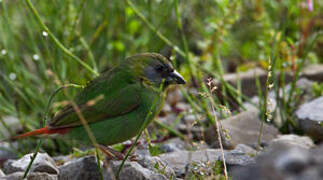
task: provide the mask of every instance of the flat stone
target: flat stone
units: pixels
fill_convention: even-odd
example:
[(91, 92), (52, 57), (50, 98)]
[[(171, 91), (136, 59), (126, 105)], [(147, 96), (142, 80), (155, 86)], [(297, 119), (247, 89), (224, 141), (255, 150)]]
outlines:
[[(174, 170), (177, 177), (181, 177), (185, 175), (188, 170), (187, 167), (188, 167), (193, 164), (197, 165), (202, 163), (205, 164), (216, 163), (216, 161), (222, 160), (222, 156), (221, 151), (220, 149), (205, 149), (207, 150), (193, 151), (180, 151), (164, 154), (159, 155), (160, 159), (164, 161), (170, 167)], [(228, 168), (232, 167), (233, 166), (244, 166), (248, 164), (254, 163), (254, 159), (249, 155), (246, 153), (239, 150), (226, 151), (225, 149), (224, 154), (225, 158)]]
[(257, 151), (253, 148), (247, 145), (243, 144), (238, 144), (235, 148), (234, 150), (237, 151), (239, 151), (249, 155), (254, 156), (257, 154)]
[(310, 153), (313, 160), (314, 163), (315, 161), (315, 164), (320, 164), (318, 165), (322, 168), (321, 172), (323, 172), (323, 143), (321, 144), (316, 147), (312, 149), (310, 149)]
[(161, 145), (160, 145), (159, 149), (166, 153), (177, 151), (180, 151), (185, 149), (185, 142), (179, 138), (177, 137), (178, 138), (173, 138), (171, 139), (166, 141), (166, 142)]
[(0, 162), (4, 162), (8, 160), (9, 159), (17, 159), (18, 157), (18, 156), (14, 149), (16, 149), (18, 147), (18, 143), (16, 142), (0, 142)]
[[(247, 71), (238, 73), (231, 73), (226, 74), (223, 76), (224, 80), (234, 86), (237, 86), (237, 82), (240, 81), (241, 85), (241, 89), (243, 94), (250, 97), (258, 94), (258, 89), (256, 84), (256, 80), (258, 77), (260, 84), (265, 84), (268, 74), (269, 73), (260, 68), (254, 68)], [(285, 73), (285, 82), (286, 84), (292, 80), (292, 76), (288, 73)], [(221, 85), (220, 81), (215, 81), (215, 83), (217, 87), (221, 87)], [(266, 87), (261, 85), (262, 91), (264, 91)], [(277, 73), (276, 76), (279, 77), (279, 73)]]
[(177, 104), (178, 102), (182, 102), (186, 100), (185, 99), (182, 93), (179, 88), (175, 87), (176, 88), (173, 88), (168, 91), (167, 98), (167, 103), (168, 101), (170, 105), (173, 106)]
[(170, 103), (165, 103), (163, 107), (162, 108), (161, 113), (167, 114), (172, 112), (172, 107), (168, 104)]
[(323, 82), (323, 65), (321, 64), (314, 64), (310, 65), (304, 68), (304, 69), (301, 76), (314, 81), (319, 82)]
[[(236, 146), (238, 144), (244, 144), (251, 145), (257, 143), (259, 134), (259, 130), (261, 125), (261, 122), (259, 118), (259, 111), (255, 109), (250, 109), (250, 110), (242, 112), (236, 115), (230, 117), (221, 121), (222, 126), (227, 134), (221, 136), (225, 136), (229, 135), (230, 139), (222, 138), (227, 145), (228, 148)], [(271, 140), (275, 138), (280, 132), (273, 126), (265, 123), (264, 126), (262, 136), (262, 142), (266, 142)], [(206, 130), (205, 134), (205, 138), (207, 143), (214, 147), (214, 144), (218, 144), (218, 137), (215, 128), (211, 126)]]
[(323, 96), (320, 97), (315, 99), (307, 103), (303, 104), (297, 109), (296, 113), (297, 119), (298, 117), (299, 126), (304, 132), (306, 134), (310, 136), (315, 140), (318, 141), (322, 141), (323, 139), (323, 122), (322, 124), (323, 118)]
[(178, 102), (175, 107), (175, 110), (178, 112), (189, 111), (191, 108), (189, 104), (187, 103), (182, 102)]
[[(149, 169), (145, 168), (138, 163), (130, 161), (132, 162), (126, 161), (120, 173), (119, 180), (130, 180), (128, 179), (135, 180), (152, 180), (150, 179), (157, 180), (167, 180), (166, 176), (162, 174), (158, 173), (155, 172)], [(113, 172), (117, 172), (118, 169), (121, 163), (121, 161), (111, 161), (108, 165), (112, 168)]]
[[(26, 179), (29, 180), (56, 180), (58, 179), (57, 175), (45, 173), (37, 172), (33, 172), (29, 174)], [(10, 174), (0, 179), (7, 180), (22, 180), (24, 175), (24, 172), (17, 172)]]
[(240, 167), (233, 170), (233, 174), (232, 179), (245, 180), (273, 179), (292, 180), (297, 180), (310, 179), (316, 180), (323, 179), (323, 166), (315, 160), (319, 158), (317, 158), (317, 154), (323, 154), (322, 150), (315, 150), (318, 152), (313, 152), (305, 148), (289, 144), (275, 144), (268, 149), (267, 149), (256, 158), (256, 164), (249, 165), (244, 167)]
[(141, 166), (150, 170), (157, 173), (162, 172), (162, 174), (168, 178), (175, 177), (175, 173), (173, 169), (167, 166), (167, 164), (162, 160), (159, 157), (155, 156), (142, 156), (138, 161), (138, 162)]
[(97, 164), (96, 158), (93, 156), (86, 156), (77, 159), (73, 159), (70, 161), (68, 161), (59, 167), (59, 179), (62, 180), (76, 180), (80, 179), (85, 180), (100, 179), (100, 173)]
[[(2, 120), (6, 125), (6, 126), (10, 128), (10, 131), (15, 132), (16, 132), (21, 129), (22, 129), (22, 126), (18, 119), (19, 118), (17, 118), (13, 116), (5, 116), (1, 118), (3, 119)], [(7, 128), (1, 123), (0, 124), (0, 130), (2, 133), (4, 137), (5, 138), (9, 138), (10, 136), (10, 134)]]
[[(46, 153), (38, 153), (38, 154), (31, 167), (30, 172), (43, 172), (51, 174), (58, 174), (59, 170), (57, 168), (53, 159)], [(3, 169), (6, 174), (10, 174), (16, 172), (22, 171), (23, 172), (25, 171), (31, 159), (34, 154), (32, 153), (30, 153), (17, 160), (11, 160), (11, 159), (5, 162)]]
[[(248, 96), (252, 96), (257, 94), (257, 89), (255, 81), (257, 76), (258, 77), (260, 82), (262, 83), (266, 82), (267, 72), (264, 70), (260, 68), (254, 68), (245, 72), (235, 73), (230, 73), (226, 74), (223, 76), (224, 80), (234, 86), (236, 86), (239, 79), (240, 79), (241, 85), (241, 89), (243, 94)], [(217, 87), (220, 87), (221, 85), (220, 81), (216, 81), (216, 83), (215, 83)]]
[(305, 149), (309, 149), (314, 147), (315, 146), (313, 140), (310, 138), (306, 136), (300, 136), (292, 134), (288, 134), (290, 135), (279, 135), (278, 138), (276, 138), (272, 140), (269, 142), (269, 146), (282, 145), (284, 145), (297, 146)]
[[(150, 180), (148, 179), (164, 180), (169, 179), (168, 177), (174, 176), (174, 171), (170, 168), (165, 166), (165, 163), (157, 157), (153, 157), (149, 156), (142, 149), (142, 152), (138, 154), (138, 162), (126, 161), (120, 173), (119, 179), (122, 180), (130, 179), (137, 180)], [(59, 179), (62, 180), (80, 180), (78, 179), (87, 180), (100, 180), (100, 173), (97, 165), (97, 161), (95, 156), (84, 156), (86, 157), (77, 158), (66, 161), (63, 165), (59, 166), (60, 173), (59, 174)], [(103, 177), (107, 180), (114, 180), (117, 171), (122, 161), (109, 160), (108, 163), (102, 163)], [(159, 170), (155, 169), (159, 166)]]
[(161, 117), (159, 116), (157, 120), (167, 125), (172, 125), (176, 119), (178, 117), (173, 113), (167, 113), (165, 116)]
[(0, 178), (4, 177), (5, 176), (4, 172), (0, 169)]

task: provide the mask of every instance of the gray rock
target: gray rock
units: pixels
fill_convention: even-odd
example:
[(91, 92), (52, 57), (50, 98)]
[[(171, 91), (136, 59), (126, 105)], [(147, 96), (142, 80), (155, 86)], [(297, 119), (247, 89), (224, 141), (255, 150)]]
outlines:
[[(278, 144), (273, 144), (273, 145), (259, 156), (258, 156), (256, 160), (256, 164), (250, 165), (244, 167), (240, 167), (233, 170), (233, 175), (232, 179), (243, 180), (274, 180), (278, 179), (283, 180), (302, 180), (306, 179), (315, 180), (323, 179), (322, 166), (314, 160), (317, 159), (316, 154), (311, 152), (307, 149), (289, 144)], [(318, 153), (323, 155), (322, 148)]]
[(189, 111), (191, 108), (189, 104), (187, 103), (182, 102), (178, 102), (175, 107), (176, 111), (180, 112), (185, 111)]
[(257, 153), (257, 151), (253, 148), (247, 145), (243, 144), (238, 144), (235, 148), (235, 149), (233, 150), (242, 152), (251, 156), (255, 156)]
[(100, 173), (97, 164), (96, 158), (93, 156), (86, 156), (77, 159), (73, 159), (70, 161), (68, 161), (59, 167), (59, 179), (62, 180), (76, 180), (80, 179), (85, 180), (100, 179)]
[[(58, 179), (57, 175), (45, 173), (37, 172), (33, 172), (31, 173), (27, 176), (27, 180), (56, 180)], [(10, 174), (2, 178), (4, 180), (22, 180), (23, 178), (24, 172), (16, 172), (11, 174)]]
[[(258, 77), (261, 83), (266, 81), (267, 74), (265, 70), (259, 68), (255, 68), (245, 72), (239, 73), (231, 73), (225, 74), (223, 77), (225, 81), (235, 86), (236, 86), (239, 78), (241, 81), (242, 93), (248, 96), (252, 96), (256, 94), (257, 94), (257, 89), (255, 81), (256, 77)], [(215, 83), (217, 87), (221, 87), (221, 85), (220, 81), (215, 81)]]
[(173, 88), (175, 89), (170, 89), (167, 95), (167, 103), (168, 101), (170, 105), (173, 106), (179, 102), (181, 102), (185, 101), (185, 99), (182, 93), (179, 88)]
[[(261, 122), (259, 118), (259, 111), (254, 109), (250, 109), (252, 110), (245, 111), (221, 121), (222, 126), (225, 131), (228, 135), (221, 135), (224, 136), (229, 136), (231, 139), (222, 138), (228, 149), (233, 147), (238, 144), (247, 144), (251, 145), (252, 144), (257, 143)], [(269, 141), (275, 138), (280, 132), (273, 126), (269, 125), (265, 123), (264, 125), (262, 137), (262, 141)], [(218, 137), (215, 128), (211, 126), (206, 130), (205, 135), (205, 141), (213, 147), (218, 144)]]
[(13, 116), (4, 116), (2, 119), (2, 120), (6, 125), (6, 127), (4, 126), (2, 125), (4, 124), (0, 123), (0, 133), (1, 131), (4, 137), (5, 138), (11, 137), (10, 136), (10, 134), (7, 128), (6, 128), (7, 127), (9, 127), (12, 132), (16, 132), (20, 129), (22, 129), (22, 125), (21, 124), (17, 118)]
[(188, 138), (192, 138), (198, 140), (202, 140), (203, 138), (203, 130), (201, 126), (199, 126), (191, 124), (183, 124), (181, 123), (176, 126), (179, 131), (184, 134), (187, 134)]
[(180, 151), (185, 149), (185, 142), (179, 138), (173, 138), (169, 140), (161, 145), (161, 146), (158, 148), (164, 152), (169, 153), (169, 152)]
[(160, 145), (159, 149), (166, 153), (170, 153), (170, 152), (186, 150), (186, 149), (195, 150), (207, 149), (210, 147), (203, 141), (197, 141), (191, 144), (187, 142), (187, 143), (182, 140), (181, 138), (177, 137), (168, 140), (161, 145)]
[(138, 162), (141, 166), (157, 173), (160, 173), (164, 175), (169, 179), (171, 177), (175, 177), (175, 173), (173, 169), (167, 166), (165, 162), (160, 159), (160, 158), (156, 156), (152, 157), (153, 156), (142, 156), (138, 161)]
[(165, 116), (161, 117), (160, 116), (156, 118), (158, 118), (158, 122), (159, 121), (165, 124), (170, 125), (176, 120), (177, 116), (173, 113), (167, 113)]
[[(128, 179), (135, 180), (164, 180), (168, 179), (165, 175), (158, 173), (155, 172), (149, 169), (145, 168), (138, 163), (136, 162), (132, 162), (126, 161), (120, 173), (119, 180), (130, 180)], [(118, 169), (121, 163), (121, 161), (110, 161), (109, 166), (112, 168), (113, 172), (117, 172)]]
[[(301, 102), (307, 102), (313, 99), (313, 95), (314, 96), (312, 88), (314, 81), (311, 81), (305, 78), (300, 78), (296, 83), (296, 87), (300, 89), (302, 91), (301, 94)], [(290, 89), (290, 83), (287, 88), (289, 91)], [(281, 97), (282, 95), (282, 90), (281, 92)]]
[[(301, 94), (302, 98), (301, 101), (304, 102), (311, 100), (313, 98), (312, 87), (313, 81), (311, 81), (305, 78), (299, 78), (296, 83), (296, 87), (301, 90)], [(289, 96), (288, 95), (290, 92), (291, 88), (291, 84), (289, 84), (285, 87), (284, 91), (281, 87), (279, 91), (279, 96), (280, 98), (284, 97), (286, 98), (283, 100), (287, 101)], [(274, 100), (273, 108), (276, 108), (277, 103), (275, 102), (277, 98), (276, 97), (276, 92), (274, 91), (270, 91), (268, 97)], [(259, 100), (256, 102), (259, 103)], [(285, 96), (284, 95), (285, 93)]]
[(321, 168), (321, 172), (323, 172), (323, 144), (320, 145), (310, 150), (311, 157), (313, 158), (313, 162), (316, 162), (314, 163), (319, 164), (322, 169)]
[(167, 167), (165, 162), (162, 161), (159, 157), (155, 156), (151, 156), (148, 148), (148, 144), (143, 144), (140, 146), (138, 146), (136, 152), (135, 150), (135, 154), (137, 157), (137, 163), (139, 163), (142, 167), (150, 170), (152, 174), (159, 173), (160, 173), (169, 178), (175, 175), (174, 170), (169, 167)]
[[(38, 154), (31, 167), (30, 172), (43, 172), (51, 174), (58, 174), (59, 171), (58, 170), (53, 159), (46, 153), (38, 153)], [(33, 155), (33, 153), (31, 153), (24, 156), (20, 159), (16, 160), (9, 160), (5, 162), (3, 169), (6, 174), (10, 174), (15, 172), (24, 171), (25, 171)]]
[(177, 145), (173, 144), (167, 143), (166, 144), (162, 144), (160, 147), (159, 145), (159, 149), (163, 152), (168, 153), (176, 151), (180, 151), (180, 149), (175, 146)]
[(298, 117), (299, 126), (304, 132), (306, 134), (312, 137), (314, 140), (321, 141), (323, 140), (323, 122), (322, 124), (323, 118), (323, 96), (320, 97), (310, 102), (306, 103), (302, 105), (297, 109), (296, 113), (297, 119)]
[[(161, 159), (170, 167), (175, 170), (176, 176), (181, 177), (187, 173), (190, 170), (186, 168), (189, 167), (193, 164), (196, 165), (203, 163), (204, 164), (212, 164), (216, 163), (216, 161), (222, 160), (222, 156), (221, 151), (220, 149), (205, 149), (207, 150), (196, 151), (190, 152), (192, 151), (180, 151), (164, 154), (159, 155), (160, 159)], [(228, 167), (229, 168), (237, 166), (245, 166), (245, 165), (254, 163), (254, 159), (251, 156), (244, 152), (240, 150), (234, 150), (230, 151), (224, 151), (224, 152), (226, 163)]]
[(198, 120), (199, 122), (199, 118), (197, 118), (201, 115), (195, 114), (187, 114), (189, 115), (185, 115), (183, 118), (183, 121), (186, 123), (193, 124), (197, 123)]
[[(236, 86), (239, 79), (240, 79), (242, 93), (250, 97), (258, 94), (258, 89), (256, 85), (256, 78), (258, 78), (260, 82), (260, 84), (265, 84), (266, 82), (267, 77), (268, 73), (264, 70), (260, 68), (253, 68), (253, 69), (240, 73), (225, 74), (223, 77), (226, 82), (228, 82), (234, 86)], [(285, 74), (285, 82), (286, 84), (292, 80), (292, 76), (290, 74), (286, 73)], [(221, 87), (221, 85), (220, 81), (216, 81), (215, 83), (217, 87)], [(266, 87), (262, 86), (262, 90), (263, 92)], [(277, 77), (279, 77), (279, 73), (277, 73)]]
[(170, 103), (165, 103), (161, 111), (162, 112), (166, 114), (169, 113), (173, 112), (172, 111), (172, 107), (168, 104)]
[[(273, 167), (285, 173), (293, 173), (297, 174), (298, 171), (302, 171), (306, 166), (310, 164), (310, 154), (305, 150), (301, 148), (294, 147), (281, 151), (275, 152), (270, 155), (266, 157), (263, 161), (272, 162)], [(272, 160), (272, 156), (274, 156), (273, 158)]]
[(310, 65), (305, 68), (304, 69), (302, 73), (302, 77), (306, 77), (308, 79), (319, 82), (323, 82), (323, 65), (319, 64), (314, 64)]
[[(314, 94), (313, 96), (312, 87), (313, 81), (311, 81), (305, 78), (301, 78), (296, 82), (296, 86), (300, 91), (300, 97), (299, 101), (293, 101), (291, 102), (292, 106), (296, 106), (301, 103), (303, 102), (307, 102), (313, 99)], [(277, 108), (277, 101), (276, 92), (272, 90), (268, 94), (268, 99), (267, 110), (270, 112), (274, 112), (276, 109), (276, 113), (272, 114), (274, 115), (273, 122), (277, 127), (281, 127), (283, 123), (280, 114), (280, 108)], [(248, 102), (244, 103), (244, 107), (248, 110), (255, 110), (259, 109), (259, 105), (260, 99), (257, 95), (251, 98), (251, 100), (252, 104)], [(283, 91), (282, 87), (279, 91), (279, 97), (280, 99), (285, 98), (284, 101), (287, 102), (289, 97), (288, 93), (289, 95), (291, 88), (291, 84), (288, 84)]]
[(309, 149), (313, 147), (314, 147), (314, 143), (311, 138), (310, 138), (306, 136), (300, 136), (292, 134), (288, 134), (290, 135), (281, 135), (274, 139), (269, 142), (269, 147), (271, 146), (282, 145), (286, 145), (297, 146), (305, 149)]
[[(136, 180), (151, 179), (161, 180), (168, 179), (167, 177), (171, 177), (174, 173), (172, 169), (165, 166), (163, 162), (158, 157), (154, 157), (148, 156), (144, 149), (137, 153), (139, 162), (132, 162), (126, 161), (126, 162), (120, 174), (120, 180), (125, 179), (132, 179)], [(63, 165), (59, 166), (60, 173), (58, 179), (61, 180), (76, 180), (80, 179), (85, 180), (93, 180), (100, 179), (100, 174), (99, 170), (97, 166), (97, 159), (93, 156), (86, 156), (84, 157), (70, 160), (65, 162)], [(102, 166), (104, 179), (111, 180), (115, 180), (115, 175), (121, 163), (121, 161), (110, 160), (110, 161)], [(158, 171), (155, 167), (161, 167)]]
[(5, 176), (4, 172), (0, 169), (0, 178), (4, 177)]
[(72, 156), (70, 155), (61, 155), (53, 157), (52, 157), (55, 162), (57, 166), (64, 164), (66, 162), (71, 160), (72, 158)]
[(17, 142), (7, 143), (9, 142), (0, 142), (0, 161), (4, 162), (5, 161), (9, 159), (16, 159), (17, 157), (17, 153), (15, 152), (15, 148), (16, 149), (18, 145)]

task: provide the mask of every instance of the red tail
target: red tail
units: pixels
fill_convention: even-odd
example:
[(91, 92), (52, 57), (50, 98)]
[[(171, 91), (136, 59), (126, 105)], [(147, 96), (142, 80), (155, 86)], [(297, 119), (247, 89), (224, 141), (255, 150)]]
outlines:
[(49, 129), (48, 125), (43, 128), (37, 129), (33, 131), (28, 132), (20, 135), (15, 136), (9, 139), (15, 140), (14, 139), (26, 138), (25, 137), (40, 135), (45, 134), (64, 134), (68, 132), (70, 128), (53, 129)]

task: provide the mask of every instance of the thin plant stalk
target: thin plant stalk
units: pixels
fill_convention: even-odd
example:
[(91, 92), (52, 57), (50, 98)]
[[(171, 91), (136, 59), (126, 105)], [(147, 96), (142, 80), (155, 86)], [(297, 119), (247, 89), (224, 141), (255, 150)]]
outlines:
[(150, 29), (163, 41), (168, 45), (172, 47), (176, 52), (180, 54), (180, 55), (185, 57), (185, 52), (182, 50), (177, 46), (173, 43), (166, 37), (158, 31), (156, 27), (151, 24), (148, 20), (138, 9), (130, 0), (126, 0), (126, 2), (134, 12), (148, 27)]
[[(76, 84), (67, 84), (61, 87), (60, 87), (53, 92), (50, 97), (47, 104), (43, 120), (43, 124), (47, 124), (48, 117), (49, 111), (50, 105), (51, 107), (52, 102), (57, 94), (62, 90), (65, 88), (70, 87), (80, 88), (84, 87)], [(22, 177), (26, 178), (31, 167), (38, 154), (38, 153), (43, 142), (43, 139), (40, 139), (37, 144), (34, 155), (32, 156), (31, 160), (28, 165), (24, 173), (24, 176)]]
[[(149, 120), (152, 116), (153, 115), (152, 111), (155, 107), (157, 104), (158, 100), (160, 97), (161, 96), (156, 96), (153, 101), (152, 105), (144, 121), (144, 122), (140, 128), (139, 133), (136, 137), (135, 141), (133, 142), (126, 155), (122, 161), (117, 171), (116, 175), (116, 179), (119, 179), (120, 173), (123, 167), (125, 162), (128, 158), (136, 145), (143, 132), (145, 128), (148, 124)], [(160, 93), (162, 93), (162, 90), (164, 86), (164, 82), (166, 81), (163, 81), (160, 86), (160, 87), (158, 91)]]
[(224, 170), (224, 175), (226, 180), (228, 180), (228, 176), (226, 164), (224, 153), (224, 151), (222, 141), (222, 137), (220, 132), (220, 128), (219, 121), (216, 115), (214, 105), (215, 104), (211, 93), (215, 90), (211, 89), (214, 87), (211, 87), (211, 83), (207, 82), (209, 83), (208, 87), (209, 85), (209, 90), (208, 97), (210, 101), (211, 105), (212, 112), (214, 120), (216, 126), (216, 130), (218, 138), (219, 144), (221, 151), (222, 159)]
[(184, 48), (185, 54), (185, 58), (187, 62), (189, 71), (189, 73), (192, 79), (193, 79), (194, 75), (193, 67), (189, 56), (189, 49), (187, 43), (186, 37), (183, 30), (183, 26), (182, 26), (180, 14), (178, 6), (178, 0), (174, 0), (175, 12), (176, 12), (177, 24), (178, 28), (180, 32), (182, 41)]
[(100, 165), (100, 157), (98, 153), (99, 146), (97, 142), (96, 141), (95, 137), (92, 132), (86, 120), (81, 111), (75, 102), (71, 100), (70, 103), (71, 101), (72, 106), (80, 120), (85, 130), (93, 145), (96, 149), (97, 165), (99, 169), (100, 175), (100, 179), (103, 180), (103, 178), (102, 169)]
[(67, 55), (77, 62), (86, 69), (96, 76), (100, 75), (99, 74), (98, 72), (93, 69), (87, 64), (80, 59), (80, 58), (75, 55), (64, 46), (55, 36), (44, 23), (41, 19), (39, 14), (33, 5), (30, 0), (25, 0), (26, 3), (29, 8), (30, 9), (37, 20), (42, 29), (47, 33), (48, 33), (49, 37), (53, 40), (55, 45), (60, 49)]
[(272, 111), (268, 109), (268, 105), (270, 105), (270, 102), (268, 96), (269, 91), (273, 88), (274, 84), (270, 82), (272, 82), (273, 72), (273, 68), (274, 68), (271, 63), (272, 62), (270, 58), (268, 58), (268, 64), (269, 64), (268, 68), (268, 72), (266, 82), (266, 88), (264, 94), (264, 103), (263, 101), (264, 108), (263, 112), (264, 112), (262, 116), (260, 127), (258, 138), (258, 149), (262, 148), (261, 147), (261, 138), (263, 133), (264, 123), (266, 122), (270, 122), (272, 118), (271, 115)]
[(74, 33), (80, 19), (80, 16), (83, 9), (85, 5), (85, 1), (87, 0), (82, 0), (79, 7), (78, 7), (76, 15), (73, 21), (73, 23), (71, 29), (70, 34), (67, 38), (67, 43), (69, 44), (73, 38), (74, 37)]
[(171, 127), (167, 125), (166, 125), (163, 123), (158, 121), (154, 121), (157, 125), (165, 129), (171, 133), (175, 135), (184, 140), (186, 139), (185, 135), (184, 135), (181, 133), (177, 131)]

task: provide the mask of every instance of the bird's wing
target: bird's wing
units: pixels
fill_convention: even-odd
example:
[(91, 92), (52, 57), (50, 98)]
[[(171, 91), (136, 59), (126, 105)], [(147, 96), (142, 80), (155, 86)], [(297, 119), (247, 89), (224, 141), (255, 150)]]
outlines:
[(140, 85), (136, 84), (129, 84), (120, 82), (115, 78), (110, 80), (95, 81), (95, 83), (92, 83), (79, 94), (75, 100), (78, 108), (81, 113), (79, 114), (74, 110), (76, 110), (75, 106), (69, 105), (64, 108), (53, 117), (48, 126), (53, 129), (69, 127), (73, 127), (82, 125), (79, 115), (83, 116), (87, 123), (92, 123), (126, 114), (132, 111), (138, 107), (141, 103), (140, 92)]

